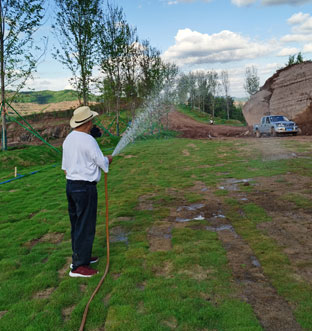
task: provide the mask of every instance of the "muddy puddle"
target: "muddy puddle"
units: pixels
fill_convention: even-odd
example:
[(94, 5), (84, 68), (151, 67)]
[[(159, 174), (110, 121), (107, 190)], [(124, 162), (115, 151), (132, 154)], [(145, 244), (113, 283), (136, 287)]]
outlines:
[(116, 226), (110, 230), (110, 237), (109, 239), (110, 243), (116, 243), (120, 242), (125, 243), (128, 247), (128, 238), (129, 232), (127, 232), (124, 228), (120, 226)]
[(185, 223), (193, 221), (201, 221), (205, 219), (204, 213), (201, 211), (205, 206), (205, 204), (201, 203), (196, 203), (189, 205), (185, 205), (177, 207), (175, 212), (176, 216), (175, 218), (175, 222), (180, 223)]
[(282, 160), (296, 158), (298, 157), (296, 153), (279, 153), (275, 154), (271, 154), (263, 155), (262, 160), (265, 161), (271, 161)]
[(241, 187), (241, 185), (245, 186), (249, 186), (255, 180), (252, 178), (244, 179), (240, 179), (230, 178), (222, 182), (218, 189), (222, 190), (233, 191), (240, 191)]
[(182, 218), (178, 217), (174, 220), (179, 223), (183, 223), (193, 221), (200, 221), (205, 219), (205, 217), (201, 214), (199, 215), (198, 215), (193, 218)]
[(182, 206), (177, 208), (177, 210), (178, 212), (183, 210), (187, 210), (192, 211), (200, 209), (204, 207), (206, 205), (199, 203), (195, 204), (193, 204), (189, 206)]

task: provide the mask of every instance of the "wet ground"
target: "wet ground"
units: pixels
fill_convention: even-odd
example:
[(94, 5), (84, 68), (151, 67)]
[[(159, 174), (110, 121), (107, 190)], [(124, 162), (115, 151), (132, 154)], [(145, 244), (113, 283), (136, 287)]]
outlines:
[[(170, 217), (149, 229), (148, 236), (151, 251), (171, 250), (171, 233), (174, 228), (186, 227), (215, 232), (225, 249), (234, 280), (241, 298), (251, 305), (260, 323), (265, 330), (294, 331), (302, 329), (294, 317), (294, 307), (279, 294), (263, 270), (258, 258), (249, 245), (237, 232), (227, 215), (229, 207), (225, 202), (224, 197), (216, 195), (215, 190), (226, 191), (226, 198), (232, 198), (244, 205), (252, 203), (264, 209), (270, 221), (260, 222), (256, 228), (274, 240), (288, 258), (295, 277), (299, 280), (312, 284), (312, 265), (311, 261), (312, 253), (312, 204), (301, 205), (287, 199), (287, 194), (298, 195), (302, 197), (303, 201), (310, 201), (311, 189), (312, 182), (311, 177), (301, 176), (290, 172), (283, 175), (267, 177), (245, 178), (241, 179), (233, 178), (224, 179), (214, 188), (206, 186), (203, 182), (197, 181), (189, 191), (201, 194), (202, 198), (200, 202), (191, 204), (183, 202), (171, 207)], [(297, 154), (286, 148), (284, 142), (278, 138), (273, 142), (268, 139), (259, 140), (252, 138), (246, 138), (250, 140), (247, 149), (251, 152), (261, 153), (263, 162), (273, 160), (300, 158), (304, 159), (310, 156), (306, 154)], [(311, 137), (297, 137), (292, 139), (305, 142), (312, 141)], [(243, 216), (244, 211), (240, 210)]]

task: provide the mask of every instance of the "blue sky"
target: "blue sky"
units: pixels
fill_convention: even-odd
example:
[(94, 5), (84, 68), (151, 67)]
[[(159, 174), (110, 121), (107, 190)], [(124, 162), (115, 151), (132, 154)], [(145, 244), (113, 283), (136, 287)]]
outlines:
[[(148, 39), (152, 45), (161, 51), (163, 59), (177, 64), (183, 72), (199, 70), (228, 70), (230, 81), (230, 95), (237, 97), (242, 97), (246, 96), (243, 86), (246, 67), (254, 65), (257, 69), (261, 84), (288, 61), (288, 56), (301, 52), (305, 60), (312, 59), (312, 0), (115, 0), (114, 3), (122, 7), (129, 23), (137, 28), (140, 39)], [(29, 86), (37, 90), (47, 89), (58, 90), (70, 87), (68, 80), (70, 76), (70, 72), (64, 68), (55, 60), (50, 55), (54, 40), (50, 37), (49, 50), (44, 61), (38, 66), (38, 70), (33, 81), (29, 82)], [(46, 26), (43, 31), (48, 31)]]

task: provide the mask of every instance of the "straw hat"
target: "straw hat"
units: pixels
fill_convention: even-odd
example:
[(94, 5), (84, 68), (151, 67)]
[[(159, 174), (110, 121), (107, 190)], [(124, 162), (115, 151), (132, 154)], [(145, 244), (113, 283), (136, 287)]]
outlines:
[(91, 120), (96, 116), (98, 115), (98, 113), (91, 110), (88, 106), (84, 106), (77, 108), (74, 112), (72, 117), (70, 121), (70, 126), (73, 128), (75, 128)]

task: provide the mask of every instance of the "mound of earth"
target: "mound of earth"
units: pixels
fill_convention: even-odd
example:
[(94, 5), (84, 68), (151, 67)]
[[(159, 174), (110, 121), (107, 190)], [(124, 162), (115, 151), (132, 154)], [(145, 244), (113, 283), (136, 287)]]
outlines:
[(188, 116), (181, 113), (177, 111), (173, 111), (169, 113), (169, 129), (175, 131), (180, 132), (182, 137), (187, 138), (202, 138), (223, 137), (221, 136), (230, 137), (235, 137), (246, 136), (250, 134), (250, 131), (245, 127), (238, 127), (223, 125), (212, 125), (198, 122)]
[(269, 115), (282, 115), (296, 122), (299, 126), (303, 134), (312, 134), (312, 90), (311, 86), (312, 82), (312, 61), (307, 61), (302, 63), (289, 66), (285, 68), (278, 70), (273, 76), (269, 78), (257, 93), (251, 97), (249, 101), (243, 106), (243, 113), (246, 120), (249, 125), (253, 125), (259, 123), (262, 116)]

